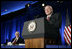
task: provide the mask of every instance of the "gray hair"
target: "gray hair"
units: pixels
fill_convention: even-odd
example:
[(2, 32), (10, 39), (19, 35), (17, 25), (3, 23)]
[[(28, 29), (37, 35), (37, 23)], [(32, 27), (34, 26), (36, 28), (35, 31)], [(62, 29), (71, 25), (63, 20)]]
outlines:
[(19, 33), (20, 32), (16, 31), (15, 36), (17, 32), (19, 35)]
[(53, 7), (49, 5), (47, 5), (43, 8), (45, 9), (45, 7), (49, 7), (52, 11), (53, 14)]

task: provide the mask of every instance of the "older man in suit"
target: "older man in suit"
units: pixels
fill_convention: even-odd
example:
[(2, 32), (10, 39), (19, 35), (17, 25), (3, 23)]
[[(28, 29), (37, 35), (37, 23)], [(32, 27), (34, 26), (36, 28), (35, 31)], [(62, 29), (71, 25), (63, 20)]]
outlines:
[[(52, 31), (49, 30), (49, 33), (46, 33), (45, 36), (48, 37), (48, 38), (46, 38), (45, 42), (49, 44), (53, 43), (51, 44), (55, 43), (53, 44), (61, 44), (61, 37), (59, 31), (60, 26), (61, 28), (62, 18), (60, 13), (54, 13), (53, 10), (52, 6), (48, 5), (44, 7), (44, 12), (45, 10), (46, 17), (45, 17), (48, 23), (49, 27), (47, 28), (50, 28)], [(48, 34), (52, 35), (52, 36), (48, 36), (50, 35)], [(51, 38), (49, 40), (49, 37)], [(54, 38), (54, 36), (55, 36), (55, 37)], [(52, 39), (53, 39), (53, 40), (52, 41)]]
[(15, 34), (16, 37), (11, 40), (13, 41), (11, 41), (13, 45), (17, 44), (22, 43), (24, 44), (24, 40), (20, 37), (19, 36), (19, 32), (17, 30)]

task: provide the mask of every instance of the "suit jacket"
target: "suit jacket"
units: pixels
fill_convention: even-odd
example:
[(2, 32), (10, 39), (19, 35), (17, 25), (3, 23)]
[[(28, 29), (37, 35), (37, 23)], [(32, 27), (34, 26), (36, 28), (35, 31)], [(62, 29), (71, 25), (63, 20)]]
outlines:
[[(61, 42), (61, 37), (59, 31), (59, 30), (61, 26), (62, 21), (62, 17), (60, 13), (53, 13), (50, 18), (50, 20), (49, 22), (46, 18), (46, 20), (48, 24), (48, 29), (50, 29), (48, 33), (47, 33), (44, 35), (48, 38), (49, 36), (50, 39), (54, 39), (58, 42)], [(44, 17), (47, 18), (47, 16)]]
[[(62, 21), (62, 17), (60, 13), (53, 13), (50, 18), (50, 21), (48, 21), (49, 24), (53, 24), (55, 27), (60, 28), (61, 26)], [(46, 15), (46, 17), (47, 17), (47, 16)]]
[[(23, 39), (19, 37), (19, 38), (16, 43), (16, 44), (23, 43), (24, 43), (24, 39)], [(11, 42), (13, 42), (16, 37), (14, 38), (13, 38)]]
[[(57, 43), (60, 44), (61, 44), (61, 37), (59, 31), (59, 30), (61, 27), (62, 22), (62, 18), (61, 13), (53, 13), (50, 18), (50, 20), (49, 22), (46, 18), (48, 17), (44, 14), (40, 15), (37, 15), (35, 18), (45, 17), (46, 26), (48, 26), (44, 28), (46, 28), (45, 37), (46, 39), (50, 39), (49, 38), (53, 40), (56, 40)], [(47, 40), (47, 42), (48, 42), (48, 41)], [(58, 42), (59, 42), (60, 43), (58, 43)]]

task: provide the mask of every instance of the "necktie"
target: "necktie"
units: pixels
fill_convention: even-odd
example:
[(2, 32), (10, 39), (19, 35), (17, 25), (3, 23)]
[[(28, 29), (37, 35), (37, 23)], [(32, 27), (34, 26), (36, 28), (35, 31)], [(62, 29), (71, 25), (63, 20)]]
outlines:
[(47, 17), (48, 22), (50, 19), (50, 17)]
[(14, 39), (13, 44), (16, 44), (17, 40), (15, 37), (15, 41)]

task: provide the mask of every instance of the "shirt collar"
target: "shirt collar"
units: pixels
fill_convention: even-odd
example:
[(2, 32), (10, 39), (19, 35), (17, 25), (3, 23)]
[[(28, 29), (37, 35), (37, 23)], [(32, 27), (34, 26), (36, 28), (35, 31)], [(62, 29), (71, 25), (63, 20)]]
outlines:
[(47, 17), (51, 17), (52, 13), (49, 15), (47, 15)]

